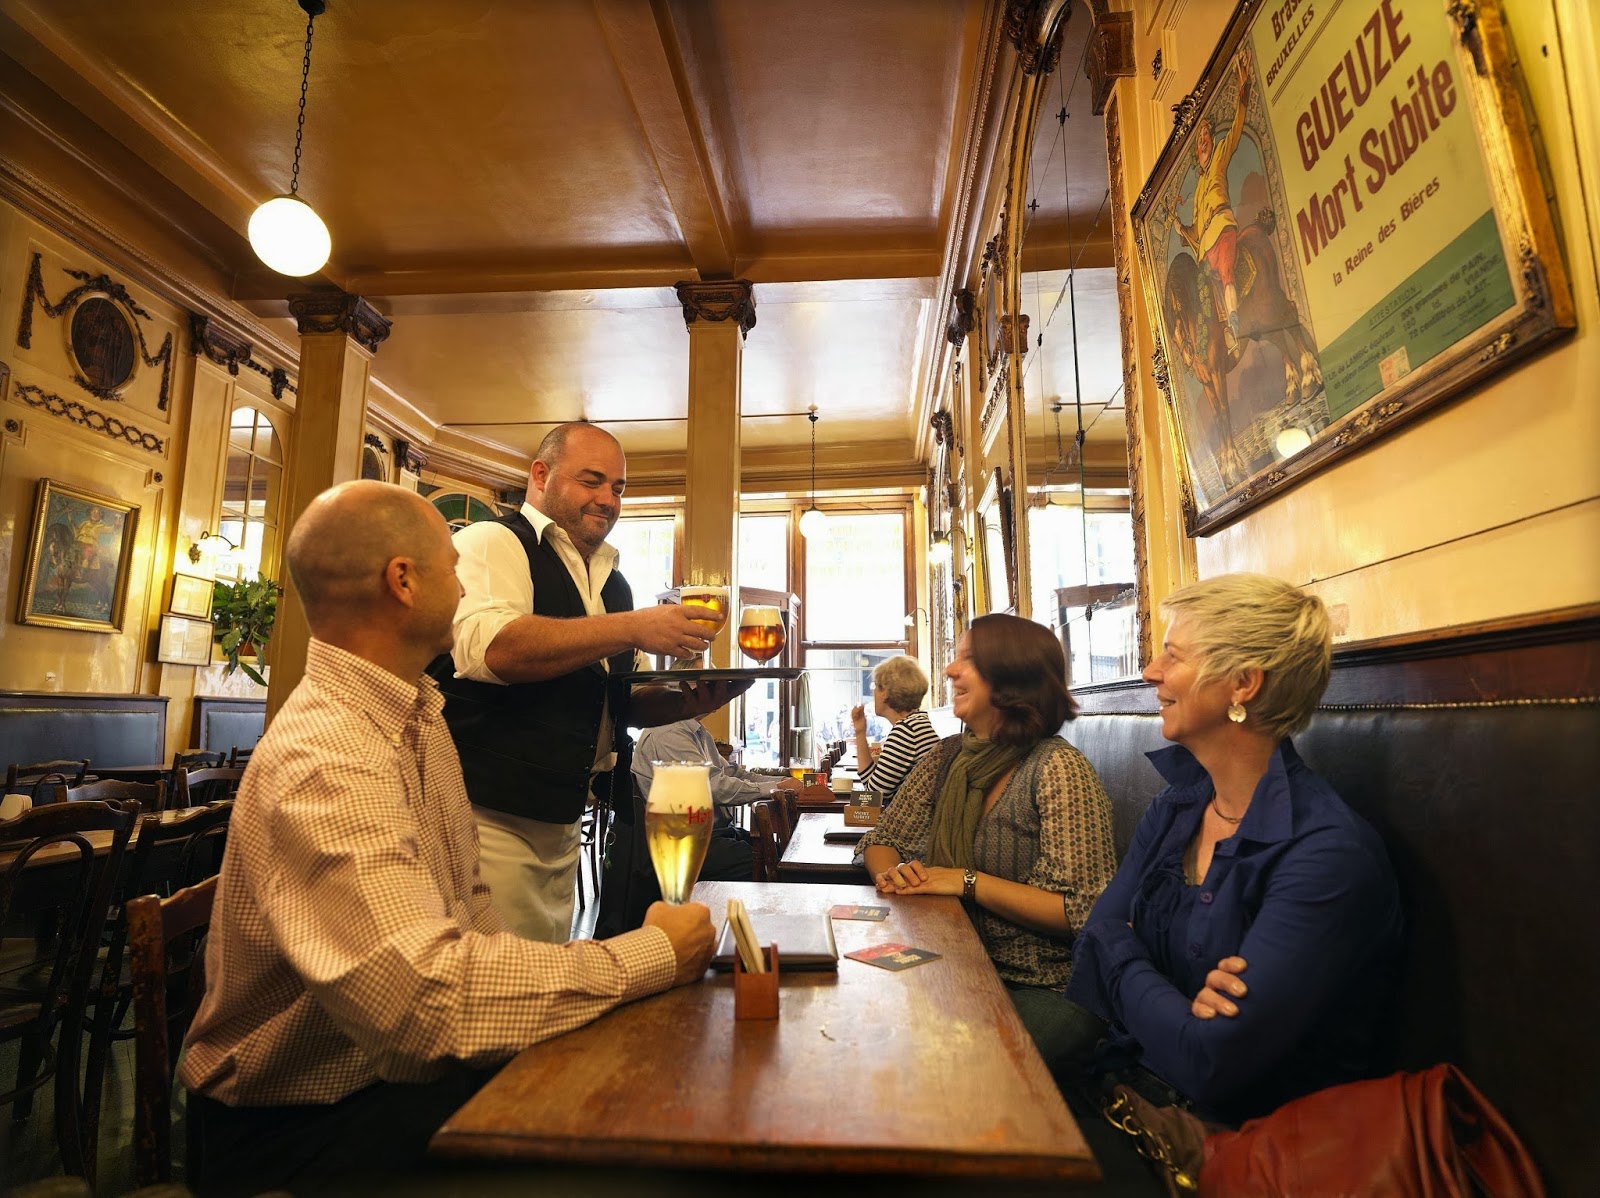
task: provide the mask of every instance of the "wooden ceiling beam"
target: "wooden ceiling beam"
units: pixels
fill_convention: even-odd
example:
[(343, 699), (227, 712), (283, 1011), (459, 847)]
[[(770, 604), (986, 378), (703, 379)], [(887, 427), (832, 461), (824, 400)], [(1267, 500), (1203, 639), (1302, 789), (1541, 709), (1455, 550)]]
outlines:
[(735, 236), (712, 172), (705, 138), (686, 77), (676, 31), (664, 0), (594, 0), (594, 7), (612, 57), (650, 148), (656, 172), (670, 201), (696, 274), (702, 278), (725, 278), (734, 276)]

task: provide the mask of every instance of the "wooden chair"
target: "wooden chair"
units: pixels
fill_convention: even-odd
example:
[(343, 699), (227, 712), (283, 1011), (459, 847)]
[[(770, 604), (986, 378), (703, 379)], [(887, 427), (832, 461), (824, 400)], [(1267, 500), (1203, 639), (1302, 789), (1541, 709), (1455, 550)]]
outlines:
[(799, 816), (798, 805), (798, 791), (788, 788), (778, 788), (772, 794), (782, 815), (783, 825), (787, 828), (782, 837), (782, 844), (785, 849), (789, 839), (798, 825)]
[[(114, 802), (48, 803), (4, 824), (5, 839), (23, 842), (0, 858), (0, 952), (15, 914), (61, 907), (52, 952), (40, 958), (35, 944), (28, 964), (0, 976), (0, 1041), (20, 1041), (16, 1084), (0, 1096), (0, 1105), (13, 1105), (15, 1119), (28, 1116), (34, 1093), (54, 1076), (56, 1132), (64, 1171), (92, 1179), (93, 1153), (83, 1136), (79, 1071), (82, 1022), (101, 937), (126, 846), (137, 818), (137, 810)], [(99, 853), (93, 836), (106, 847)], [(59, 1028), (59, 1044), (51, 1044)]]
[(778, 881), (778, 864), (782, 851), (779, 846), (774, 813), (777, 806), (769, 799), (763, 799), (751, 805), (752, 880), (756, 882)]
[(233, 746), (228, 758), (227, 765), (231, 768), (243, 768), (249, 760), (253, 752), (253, 747), (247, 747)]
[(179, 768), (204, 769), (225, 766), (227, 762), (227, 754), (219, 750), (210, 750), (192, 749), (174, 754), (171, 768), (174, 776)]
[(47, 797), (40, 798), (43, 788), (59, 784), (71, 786), (80, 784), (88, 772), (89, 759), (71, 759), (29, 764), (13, 764), (8, 767), (4, 793), (27, 793), (35, 803), (53, 801)]
[(136, 1027), (135, 1058), (135, 1159), (137, 1184), (142, 1187), (171, 1181), (171, 1105), (174, 1067), (183, 1039), (204, 991), (204, 938), (211, 918), (217, 879), (212, 878), (163, 899), (149, 894), (130, 901), (126, 910)]
[(94, 1005), (85, 1073), (83, 1121), (89, 1145), (97, 1144), (99, 1110), (106, 1062), (112, 1041), (133, 1034), (120, 1031), (133, 997), (132, 978), (125, 966), (129, 930), (126, 910), (136, 897), (153, 894), (160, 897), (218, 875), (233, 807), (231, 800), (208, 806), (196, 807), (168, 820), (146, 815), (140, 822), (136, 839), (116, 891), (120, 917), (113, 918)]
[(145, 815), (164, 811), (168, 792), (166, 782), (159, 779), (150, 783), (133, 782), (117, 779), (106, 779), (72, 787), (58, 788), (58, 793), (66, 802), (107, 801), (131, 802), (137, 804), (139, 811)]
[(173, 806), (180, 808), (201, 806), (234, 798), (244, 771), (235, 767), (190, 768), (179, 766), (174, 769)]

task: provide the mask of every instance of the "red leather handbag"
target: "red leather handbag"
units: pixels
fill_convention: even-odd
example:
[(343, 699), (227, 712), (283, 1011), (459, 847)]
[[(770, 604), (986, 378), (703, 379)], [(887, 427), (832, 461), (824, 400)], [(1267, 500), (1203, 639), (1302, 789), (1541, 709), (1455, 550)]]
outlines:
[(1523, 1145), (1498, 1111), (1454, 1066), (1442, 1064), (1423, 1071), (1336, 1086), (1299, 1098), (1235, 1131), (1216, 1131), (1178, 1108), (1155, 1108), (1121, 1085), (1107, 1117), (1138, 1139), (1140, 1151), (1163, 1167), (1171, 1188), (1219, 1198), (1337, 1198), (1375, 1195), (1402, 1198), (1546, 1198), (1543, 1184)]
[(1545, 1198), (1543, 1184), (1523, 1145), (1498, 1111), (1456, 1067), (1443, 1063), (1420, 1073), (1405, 1073), (1333, 1087), (1292, 1101), (1268, 1116), (1245, 1123), (1240, 1130), (1207, 1136), (1199, 1192), (1220, 1195), (1390, 1195), (1396, 1198)]

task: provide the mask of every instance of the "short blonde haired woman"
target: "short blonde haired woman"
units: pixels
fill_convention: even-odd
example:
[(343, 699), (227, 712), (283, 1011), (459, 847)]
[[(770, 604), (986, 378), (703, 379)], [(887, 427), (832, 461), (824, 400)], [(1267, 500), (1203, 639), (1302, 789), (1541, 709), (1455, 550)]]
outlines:
[(1327, 612), (1321, 600), (1275, 578), (1234, 573), (1182, 588), (1160, 606), (1169, 623), (1164, 645), (1143, 676), (1154, 686), (1164, 736), (1177, 744), (1148, 755), (1169, 785), (1153, 800), (1116, 875), (1078, 935), (1067, 998), (1075, 1016), (1087, 1012), (1080, 1051), (1104, 1034), (1096, 1066), (1134, 1062), (1126, 1080), (1148, 1083), (1147, 1096), (1186, 1099), (1211, 1117), (1233, 1122), (1265, 1114), (1291, 1098), (1359, 1076), (1372, 1060), (1398, 963), (1403, 925), (1397, 887), (1382, 841), (1298, 755), (1288, 737), (1307, 725), (1330, 676), (1331, 642)]
[(873, 713), (891, 723), (891, 729), (875, 757), (867, 738), (867, 721), (864, 704), (852, 708), (851, 717), (854, 728), (859, 780), (863, 786), (879, 793), (885, 803), (891, 800), (914, 765), (940, 742), (938, 736), (920, 705), (929, 687), (928, 679), (914, 658), (901, 654), (881, 662), (873, 672)]

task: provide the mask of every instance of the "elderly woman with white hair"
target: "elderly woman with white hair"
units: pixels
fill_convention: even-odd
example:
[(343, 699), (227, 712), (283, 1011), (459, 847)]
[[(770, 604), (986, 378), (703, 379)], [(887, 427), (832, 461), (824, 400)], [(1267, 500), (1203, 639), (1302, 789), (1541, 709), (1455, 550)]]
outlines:
[(873, 671), (873, 708), (876, 715), (890, 722), (891, 728), (875, 758), (867, 741), (867, 721), (864, 704), (852, 707), (851, 716), (854, 727), (859, 779), (863, 787), (878, 792), (886, 804), (892, 799), (913, 766), (938, 745), (940, 739), (920, 705), (929, 688), (929, 680), (912, 656), (900, 655), (884, 660)]
[(1275, 578), (1234, 573), (1184, 587), (1160, 605), (1170, 625), (1161, 651), (1145, 672), (1159, 704), (1163, 736), (1177, 744), (1148, 755), (1169, 785), (1152, 802), (1118, 871), (1078, 933), (1067, 999), (1082, 1027), (1071, 1069), (1093, 1062), (1093, 1073), (1129, 1082), (1155, 1100), (1181, 1103), (1227, 1123), (1259, 1116), (1300, 1095), (1361, 1076), (1372, 1062), (1400, 956), (1402, 918), (1397, 886), (1381, 839), (1297, 754), (1289, 737), (1307, 725), (1330, 676), (1331, 642), (1327, 612), (1321, 600)]

